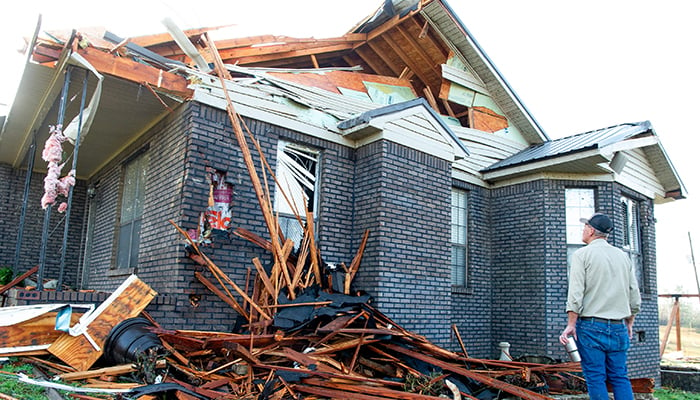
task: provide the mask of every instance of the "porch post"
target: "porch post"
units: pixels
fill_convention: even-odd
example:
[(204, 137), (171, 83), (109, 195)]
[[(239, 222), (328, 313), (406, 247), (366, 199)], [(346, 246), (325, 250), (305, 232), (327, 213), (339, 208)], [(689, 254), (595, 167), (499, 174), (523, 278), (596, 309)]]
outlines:
[[(65, 213), (65, 218), (63, 240), (61, 252), (59, 275), (56, 290), (61, 292), (64, 274), (66, 253), (67, 241), (69, 233), (69, 227), (72, 204), (73, 187), (72, 184), (69, 188), (67, 203), (67, 207)], [(72, 170), (75, 171), (77, 167), (77, 161), (81, 138), (81, 134), (83, 118), (83, 114), (87, 90), (88, 77), (89, 71), (85, 69), (85, 76), (83, 80), (83, 84), (81, 101), (79, 113), (78, 126), (74, 148), (72, 166)]]
[[(45, 270), (45, 263), (47, 242), (48, 240), (50, 220), (50, 216), (52, 208), (52, 204), (48, 204), (45, 210), (43, 225), (41, 246), (40, 249), (40, 256), (37, 283), (37, 290), (43, 290), (43, 282)], [(70, 81), (71, 67), (66, 69), (64, 83), (61, 94), (57, 120), (57, 125), (63, 126), (66, 103)]]

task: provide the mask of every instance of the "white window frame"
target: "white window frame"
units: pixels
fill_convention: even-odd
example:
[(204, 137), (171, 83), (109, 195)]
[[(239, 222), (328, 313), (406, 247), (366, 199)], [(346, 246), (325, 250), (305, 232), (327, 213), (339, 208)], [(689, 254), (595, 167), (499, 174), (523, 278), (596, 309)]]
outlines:
[(451, 245), (451, 286), (465, 288), (468, 286), (468, 229), (469, 217), (468, 213), (469, 197), (469, 191), (453, 187), (451, 193), (451, 237), (450, 241)]
[(569, 267), (572, 253), (585, 245), (582, 240), (583, 225), (580, 221), (581, 218), (588, 218), (596, 212), (595, 195), (595, 188), (573, 187), (565, 188), (566, 225), (567, 264)]
[(279, 223), (283, 234), (286, 238), (292, 239), (296, 246), (300, 245), (303, 238), (304, 227), (300, 225), (297, 216), (304, 222), (306, 221), (306, 211), (311, 211), (316, 225), (319, 198), (318, 193), (320, 178), (321, 151), (295, 142), (280, 140), (278, 144), (276, 176), (277, 180), (274, 202), (274, 209), (278, 216)]
[(627, 196), (622, 195), (620, 199), (622, 207), (623, 224), (622, 241), (622, 248), (628, 255), (635, 269), (635, 273), (640, 290), (644, 289), (644, 275), (640, 217), (640, 202)]

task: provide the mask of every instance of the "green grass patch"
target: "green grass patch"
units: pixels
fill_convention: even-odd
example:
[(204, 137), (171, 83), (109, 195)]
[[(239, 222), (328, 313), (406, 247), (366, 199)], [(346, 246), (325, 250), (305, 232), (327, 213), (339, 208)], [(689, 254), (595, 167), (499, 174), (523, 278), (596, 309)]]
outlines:
[(696, 393), (686, 392), (681, 390), (673, 389), (661, 388), (663, 389), (654, 390), (654, 397), (659, 400), (696, 400), (700, 399), (700, 394)]
[(33, 368), (31, 365), (18, 363), (11, 360), (1, 365), (3, 366), (0, 369), (0, 393), (6, 394), (19, 399), (28, 400), (46, 400), (46, 395), (44, 388), (19, 381), (17, 377), (17, 373), (23, 373), (28, 376), (31, 376)]

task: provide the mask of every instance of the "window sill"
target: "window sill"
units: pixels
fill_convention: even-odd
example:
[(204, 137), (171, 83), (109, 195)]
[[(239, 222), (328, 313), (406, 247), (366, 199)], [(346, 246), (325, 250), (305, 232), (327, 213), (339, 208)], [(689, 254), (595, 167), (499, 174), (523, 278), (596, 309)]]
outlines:
[(473, 290), (469, 287), (461, 286), (457, 286), (453, 285), (452, 287), (451, 285), (451, 293), (454, 294), (460, 294), (469, 295), (473, 294)]
[(111, 269), (107, 271), (107, 276), (110, 277), (125, 276), (130, 275), (135, 273), (136, 269), (136, 268), (131, 267), (133, 268), (125, 268)]

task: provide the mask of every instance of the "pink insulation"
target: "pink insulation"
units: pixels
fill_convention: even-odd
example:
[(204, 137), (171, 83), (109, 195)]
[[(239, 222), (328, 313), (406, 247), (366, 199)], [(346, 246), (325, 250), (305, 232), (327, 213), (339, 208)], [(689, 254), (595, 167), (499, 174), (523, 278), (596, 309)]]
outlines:
[[(41, 205), (44, 210), (50, 205), (54, 204), (58, 195), (68, 197), (70, 188), (75, 185), (75, 170), (71, 170), (66, 176), (60, 177), (64, 164), (60, 164), (63, 151), (62, 144), (66, 139), (61, 130), (61, 126), (50, 126), (50, 135), (46, 142), (42, 153), (42, 157), (48, 164), (48, 169), (47, 174), (44, 180), (44, 194), (41, 200)], [(57, 210), (63, 213), (67, 208), (67, 203), (62, 203)]]

